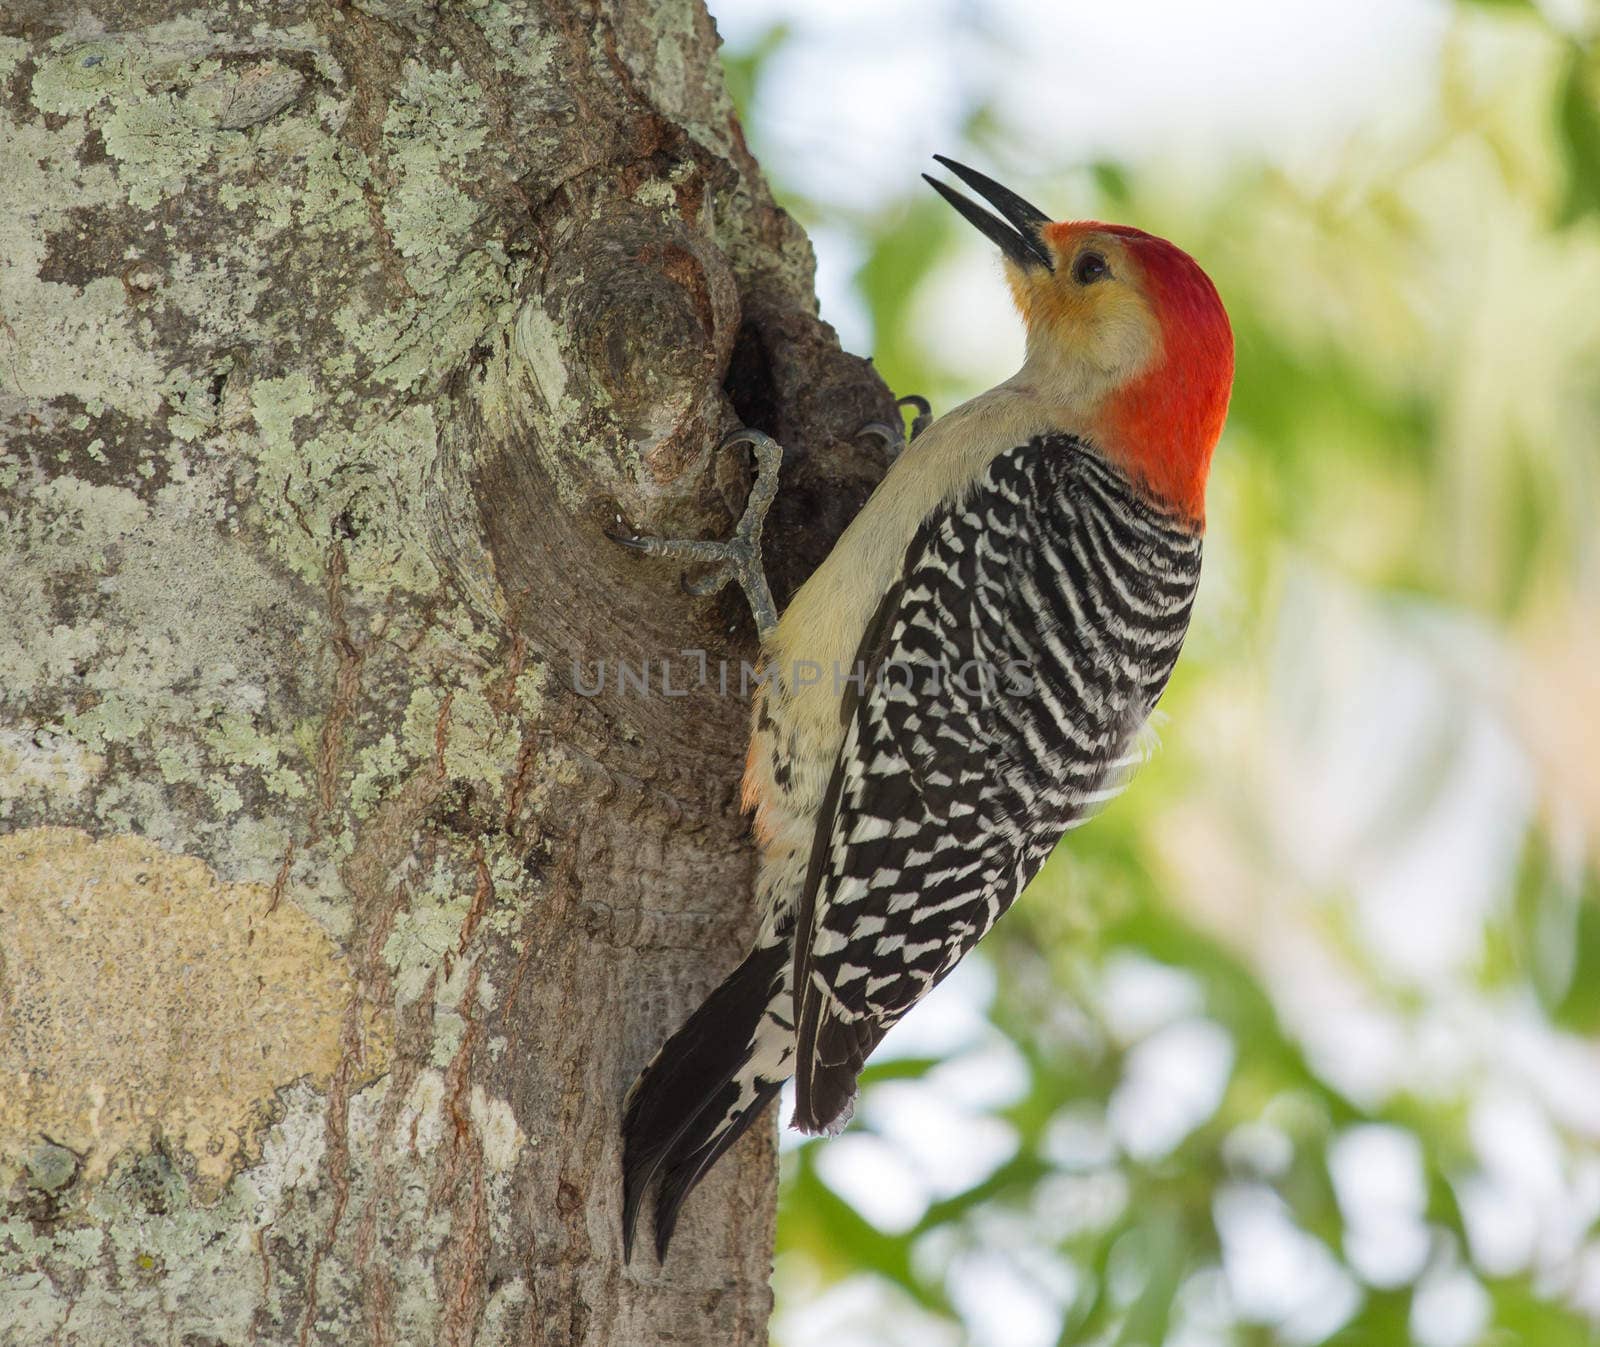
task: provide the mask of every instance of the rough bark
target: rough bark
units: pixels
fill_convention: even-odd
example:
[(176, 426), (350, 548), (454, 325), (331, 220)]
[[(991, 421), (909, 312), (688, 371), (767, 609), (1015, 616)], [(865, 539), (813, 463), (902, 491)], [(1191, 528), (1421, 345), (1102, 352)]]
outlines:
[[(732, 964), (753, 927), (750, 852), (736, 797), (746, 706), (733, 692), (662, 696), (659, 661), (685, 647), (749, 656), (750, 629), (731, 596), (710, 605), (678, 594), (675, 570), (622, 553), (603, 536), (617, 516), (649, 532), (723, 533), (742, 505), (746, 460), (714, 448), (740, 422), (774, 433), (790, 452), (768, 549), (779, 599), (814, 565), (884, 466), (852, 432), (891, 411), (881, 382), (816, 319), (808, 244), (765, 188), (724, 96), (710, 20), (694, 0), (156, 4), (156, 0), (13, 1), (0, 10), (0, 612), (0, 1343), (746, 1344), (765, 1340), (774, 1192), (771, 1131), (750, 1137), (691, 1201), (668, 1267), (619, 1261), (617, 1118), (624, 1087), (666, 1031)], [(653, 661), (651, 695), (616, 689), (615, 666)], [(601, 659), (614, 675), (601, 696), (574, 687), (574, 660), (590, 687)]]

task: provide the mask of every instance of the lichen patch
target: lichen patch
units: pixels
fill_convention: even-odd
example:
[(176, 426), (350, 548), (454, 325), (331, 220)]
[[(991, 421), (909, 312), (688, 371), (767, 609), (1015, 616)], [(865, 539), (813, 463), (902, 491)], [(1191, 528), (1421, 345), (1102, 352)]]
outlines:
[[(130, 835), (98, 839), (78, 829), (33, 827), (0, 839), (0, 1171), (25, 1163), (42, 1136), (82, 1157), (84, 1180), (101, 1178), (119, 1152), (157, 1137), (192, 1156), (197, 1196), (215, 1198), (236, 1169), (258, 1157), (257, 1134), (268, 1122), (275, 1091), (299, 1079), (323, 1087), (340, 1060), (340, 1032), (355, 989), (344, 959), (328, 935), (289, 898), (256, 883), (222, 883), (206, 864)], [(370, 1073), (382, 1069), (383, 1044), (371, 1041), (364, 1064)]]

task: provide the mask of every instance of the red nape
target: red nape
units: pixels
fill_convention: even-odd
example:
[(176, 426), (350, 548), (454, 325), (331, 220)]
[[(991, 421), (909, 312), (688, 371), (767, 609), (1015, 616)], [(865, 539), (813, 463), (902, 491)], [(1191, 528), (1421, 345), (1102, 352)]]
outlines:
[(1083, 228), (1103, 230), (1124, 240), (1143, 274), (1146, 291), (1161, 323), (1163, 350), (1155, 365), (1112, 396), (1103, 416), (1113, 444), (1127, 458), (1127, 468), (1142, 477), (1153, 494), (1203, 526), (1205, 489), (1212, 454), (1226, 419), (1234, 371), (1234, 345), (1229, 319), (1213, 283), (1192, 257), (1165, 240), (1128, 227), (1093, 224)]

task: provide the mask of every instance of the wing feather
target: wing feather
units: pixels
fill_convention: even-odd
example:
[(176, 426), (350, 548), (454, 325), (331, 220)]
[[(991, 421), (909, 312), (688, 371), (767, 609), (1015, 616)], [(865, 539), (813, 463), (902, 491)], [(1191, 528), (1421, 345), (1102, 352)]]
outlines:
[(1096, 806), (1172, 671), (1198, 576), (1199, 540), (1188, 527), (1151, 506), (1126, 479), (1074, 439), (1045, 436), (997, 456), (969, 494), (926, 520), (908, 548), (900, 580), (881, 601), (861, 641), (856, 664), (867, 676), (844, 700), (845, 732), (819, 815), (795, 932), (797, 1128), (834, 1131), (847, 1119), (859, 1070), (888, 1029), (982, 937), (1035, 873), (1065, 830)]

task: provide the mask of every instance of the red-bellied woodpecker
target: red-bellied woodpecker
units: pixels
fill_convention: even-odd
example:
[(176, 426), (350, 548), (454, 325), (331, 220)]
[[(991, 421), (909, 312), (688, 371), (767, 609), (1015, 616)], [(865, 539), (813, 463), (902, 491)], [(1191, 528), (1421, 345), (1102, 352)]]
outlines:
[(765, 917), (752, 952), (658, 1053), (628, 1093), (624, 1126), (624, 1242), (629, 1251), (645, 1193), (655, 1188), (656, 1250), (664, 1256), (683, 1198), (793, 1075), (798, 1095), (793, 1125), (807, 1132), (837, 1131), (850, 1116), (859, 1071), (886, 1031), (954, 967), (1016, 898), (1063, 836), (1117, 789), (1135, 755), (1134, 740), (1164, 689), (1184, 638), (1199, 576), (1206, 478), (1230, 399), (1234, 343), (1225, 310), (1206, 273), (1181, 249), (1134, 228), (1090, 222), (1056, 222), (986, 176), (941, 158), (998, 216), (929, 177), (931, 185), (1003, 251), (1007, 278), (1027, 329), (1026, 359), (1018, 374), (934, 422), (898, 460), (827, 558), (775, 622), (759, 556), (761, 518), (776, 488), (779, 448), (754, 430), (737, 433), (757, 450), (758, 482), (734, 539), (724, 544), (633, 540), (643, 551), (718, 563), (703, 593), (734, 578), (746, 589), (760, 629), (765, 676), (756, 693), (744, 792), (762, 854), (757, 890)]

